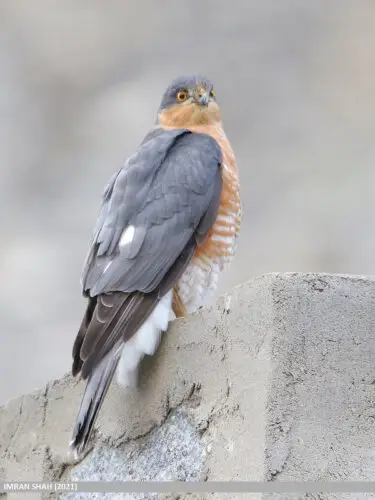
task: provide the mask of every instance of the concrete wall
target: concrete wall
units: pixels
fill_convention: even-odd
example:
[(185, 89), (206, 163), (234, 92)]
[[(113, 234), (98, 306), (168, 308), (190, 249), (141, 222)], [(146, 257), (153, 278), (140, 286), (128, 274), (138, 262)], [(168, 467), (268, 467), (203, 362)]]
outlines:
[[(211, 480), (360, 479), (375, 480), (375, 368), (375, 281), (362, 277), (315, 274), (270, 274), (240, 285), (210, 308), (186, 319), (176, 321), (169, 330), (156, 356), (145, 361), (139, 389), (120, 392), (114, 383), (102, 409), (92, 451), (81, 463), (73, 465), (66, 462), (67, 445), (84, 385), (68, 376), (48, 383), (41, 391), (15, 399), (0, 409), (0, 454), (4, 477), (8, 480), (75, 479), (152, 479)], [(284, 495), (279, 498), (372, 498), (364, 495), (323, 495), (300, 496)], [(113, 498), (102, 494), (90, 498)], [(81, 498), (67, 495), (63, 498)]]

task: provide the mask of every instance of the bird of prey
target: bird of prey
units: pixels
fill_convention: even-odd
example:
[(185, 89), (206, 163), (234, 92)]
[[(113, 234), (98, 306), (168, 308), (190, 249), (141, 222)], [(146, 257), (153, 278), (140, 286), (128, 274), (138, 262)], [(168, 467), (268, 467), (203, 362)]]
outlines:
[(111, 178), (103, 194), (101, 207), (82, 275), (83, 295), (88, 299), (86, 311), (73, 346), (72, 375), (80, 374), (87, 383), (69, 447), (77, 459), (84, 451), (100, 408), (116, 369), (118, 383), (123, 386), (136, 386), (138, 364), (143, 357), (154, 353), (159, 344), (161, 333), (166, 331), (171, 318), (184, 316), (199, 309), (215, 291), (219, 275), (234, 255), (241, 217), (238, 173), (234, 153), (223, 129), (219, 106), (212, 83), (206, 78), (197, 76), (179, 77), (169, 85), (162, 98), (155, 125), (135, 152)]

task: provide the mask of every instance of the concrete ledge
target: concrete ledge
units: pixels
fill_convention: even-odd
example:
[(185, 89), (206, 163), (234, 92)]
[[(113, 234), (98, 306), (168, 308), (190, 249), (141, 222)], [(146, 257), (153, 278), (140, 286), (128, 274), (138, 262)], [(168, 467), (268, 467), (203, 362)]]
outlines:
[[(110, 479), (156, 480), (171, 479), (191, 480), (202, 479), (222, 480), (351, 479), (375, 480), (375, 281), (364, 277), (293, 273), (266, 275), (239, 286), (223, 297), (212, 307), (188, 318), (173, 323), (156, 356), (145, 360), (139, 389), (122, 392), (113, 384), (102, 409), (92, 451), (80, 464), (67, 464), (66, 459), (67, 446), (84, 385), (68, 376), (50, 383), (39, 392), (21, 397), (0, 408), (0, 459), (4, 469), (2, 474), (7, 480)], [(370, 498), (358, 495), (344, 498)], [(337, 498), (331, 495), (318, 498)]]

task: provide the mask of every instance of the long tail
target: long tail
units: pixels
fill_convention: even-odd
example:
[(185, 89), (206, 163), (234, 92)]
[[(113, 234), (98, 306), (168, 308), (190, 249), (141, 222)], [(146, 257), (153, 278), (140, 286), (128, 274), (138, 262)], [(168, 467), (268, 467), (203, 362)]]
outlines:
[(81, 456), (86, 446), (92, 432), (94, 424), (114, 374), (120, 358), (121, 353), (121, 349), (118, 348), (109, 352), (97, 365), (88, 379), (80, 407), (70, 443), (70, 449), (76, 459)]

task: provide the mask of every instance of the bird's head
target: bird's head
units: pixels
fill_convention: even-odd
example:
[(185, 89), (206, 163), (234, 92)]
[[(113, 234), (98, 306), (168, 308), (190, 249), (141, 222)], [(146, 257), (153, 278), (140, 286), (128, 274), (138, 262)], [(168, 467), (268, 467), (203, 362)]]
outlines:
[(220, 122), (220, 109), (218, 105), (212, 83), (207, 78), (196, 76), (189, 76), (187, 77), (180, 77), (173, 81), (166, 90), (162, 98), (158, 113), (158, 118), (157, 122), (162, 126), (178, 128), (187, 128), (194, 125), (206, 125)]

